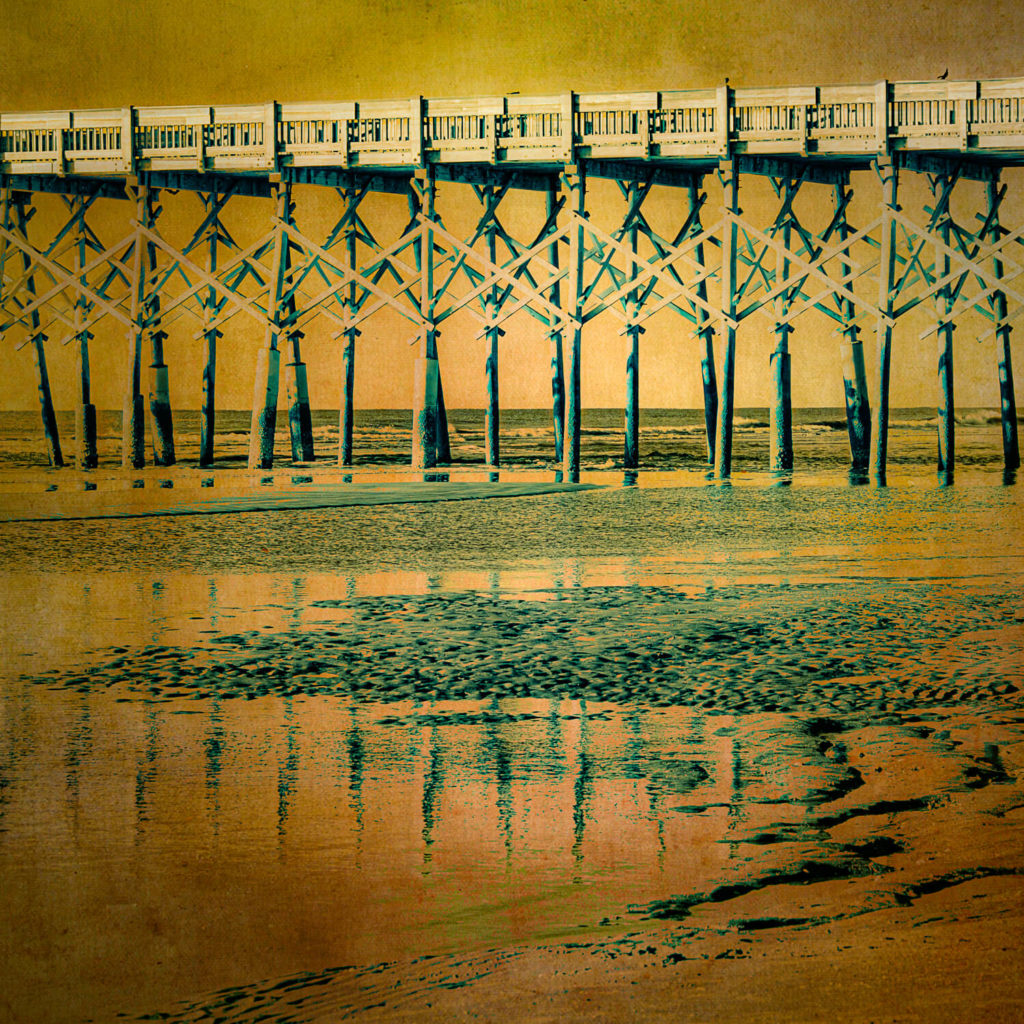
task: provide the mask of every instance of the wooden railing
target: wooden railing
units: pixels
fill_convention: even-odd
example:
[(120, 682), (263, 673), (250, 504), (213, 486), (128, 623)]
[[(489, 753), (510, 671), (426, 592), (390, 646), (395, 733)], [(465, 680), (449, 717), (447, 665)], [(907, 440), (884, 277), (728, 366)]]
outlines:
[(990, 81), (905, 83), (777, 89), (720, 89), (669, 92), (492, 97), (488, 98), (198, 107), (147, 107), (84, 111), (0, 113), (0, 171), (10, 174), (121, 175), (140, 171), (191, 170), (233, 173), (273, 171), (288, 167), (410, 168), (432, 163), (468, 163), (558, 165), (584, 158), (711, 162), (738, 153), (843, 159), (901, 150), (1024, 155), (1024, 79)]

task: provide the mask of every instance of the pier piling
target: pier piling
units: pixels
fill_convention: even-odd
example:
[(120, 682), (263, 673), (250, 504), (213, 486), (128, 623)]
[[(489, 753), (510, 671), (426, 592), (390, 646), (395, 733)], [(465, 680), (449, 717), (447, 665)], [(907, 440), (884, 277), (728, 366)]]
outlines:
[(578, 482), (580, 468), (581, 413), (581, 377), (583, 298), (583, 280), (585, 257), (586, 182), (583, 166), (568, 165), (561, 176), (561, 184), (568, 197), (569, 217), (569, 248), (565, 316), (570, 336), (566, 390), (564, 441), (564, 471), (568, 482)]
[(883, 209), (880, 236), (878, 279), (878, 316), (876, 330), (878, 353), (878, 398), (875, 410), (874, 445), (871, 467), (871, 475), (875, 485), (884, 486), (887, 480), (887, 456), (890, 376), (896, 254), (895, 215), (898, 211), (898, 174), (896, 165), (890, 158), (879, 158), (874, 165), (881, 184)]
[(739, 176), (738, 166), (736, 160), (726, 160), (719, 163), (719, 175), (723, 190), (723, 212), (725, 220), (722, 237), (721, 311), (722, 321), (721, 357), (719, 363), (719, 391), (716, 446), (715, 451), (715, 478), (724, 482), (731, 476), (737, 302), (736, 285), (737, 257), (737, 228)]

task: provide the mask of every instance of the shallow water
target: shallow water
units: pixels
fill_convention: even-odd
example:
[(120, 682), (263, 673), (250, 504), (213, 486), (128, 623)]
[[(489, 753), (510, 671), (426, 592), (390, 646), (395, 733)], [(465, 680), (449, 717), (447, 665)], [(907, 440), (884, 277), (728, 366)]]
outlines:
[(1020, 768), (1024, 760), (1021, 584), (1024, 535), (1020, 494), (991, 467), (940, 490), (918, 463), (902, 486), (853, 489), (834, 477), (775, 488), (767, 478), (738, 479), (736, 487), (644, 486), (512, 499), (174, 518), (0, 525), (4, 562), (0, 624), (0, 1003), (14, 1020), (82, 1020), (160, 1012), (173, 1019), (324, 1020), (420, 998), (529, 945), (573, 942), (623, 952), (641, 941), (669, 964), (712, 936), (756, 934), (783, 919), (816, 928), (883, 907), (904, 907), (912, 922), (920, 892), (1023, 872)]

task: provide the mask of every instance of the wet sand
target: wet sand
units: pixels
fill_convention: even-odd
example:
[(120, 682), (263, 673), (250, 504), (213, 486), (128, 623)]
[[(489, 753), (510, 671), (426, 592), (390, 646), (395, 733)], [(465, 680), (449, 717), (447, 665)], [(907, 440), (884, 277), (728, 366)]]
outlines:
[[(1024, 1016), (1024, 658), (1022, 509), (1016, 493), (992, 474), (943, 491), (918, 483), (883, 491), (819, 484), (605, 488), (436, 503), (244, 511), (198, 516), (4, 523), (3, 727), (0, 732), (1, 1011), (13, 1020), (534, 1021), (1014, 1021)], [(222, 496), (174, 487), (174, 502)]]

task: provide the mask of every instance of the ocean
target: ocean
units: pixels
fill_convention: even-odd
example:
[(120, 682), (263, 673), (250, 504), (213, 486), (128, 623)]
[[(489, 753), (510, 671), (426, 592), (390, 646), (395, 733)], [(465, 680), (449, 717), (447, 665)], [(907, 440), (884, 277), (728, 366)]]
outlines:
[[(287, 489), (394, 487), (394, 505), (0, 524), (0, 1015), (16, 1021), (257, 1020), (746, 1020), (891, 1019), (897, 1011), (872, 1001), (896, 955), (934, 983), (910, 985), (900, 1019), (946, 1019), (959, 964), (987, 986), (991, 1020), (1009, 1020), (1018, 1005), (1024, 886), (1024, 508), (1015, 479), (1004, 474), (997, 412), (959, 413), (957, 483), (936, 483), (934, 410), (894, 411), (889, 487), (850, 486), (843, 411), (794, 410), (795, 472), (785, 487), (767, 471), (767, 413), (738, 411), (734, 486), (707, 481), (701, 412), (644, 411), (638, 487), (623, 482), (621, 411), (584, 411), (582, 477), (598, 487), (565, 493), (408, 504), (408, 411), (360, 412), (351, 484), (336, 479), (337, 414), (315, 413), (318, 462), (293, 478), (279, 419), (277, 486)], [(43, 468), (34, 416), (0, 413), (0, 498), (81, 487), (81, 473)], [(553, 478), (548, 412), (502, 411), (503, 477)], [(243, 486), (248, 414), (219, 412), (214, 490)], [(175, 413), (181, 468), (129, 472), (199, 494), (196, 413)], [(482, 470), (483, 413), (452, 411), (452, 483)], [(98, 491), (121, 488), (118, 415), (101, 413)]]

